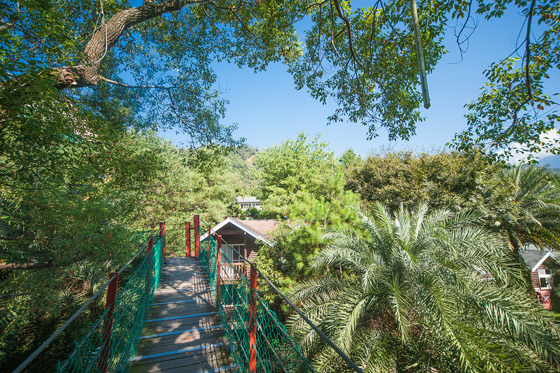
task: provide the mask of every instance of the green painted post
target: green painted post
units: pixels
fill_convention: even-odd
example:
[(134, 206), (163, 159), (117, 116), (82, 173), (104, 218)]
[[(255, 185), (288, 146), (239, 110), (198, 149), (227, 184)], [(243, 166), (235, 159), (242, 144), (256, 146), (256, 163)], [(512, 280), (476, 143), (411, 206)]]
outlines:
[(185, 225), (186, 223), (186, 257), (190, 257), (191, 255), (191, 235), (190, 231), (191, 229), (190, 222), (186, 222)]
[(145, 286), (146, 301), (145, 308), (145, 320), (147, 320), (149, 312), (149, 295), (151, 291), (152, 264), (153, 246), (153, 225), (151, 225), (151, 232), (150, 237), (148, 243), (148, 256), (146, 273)]

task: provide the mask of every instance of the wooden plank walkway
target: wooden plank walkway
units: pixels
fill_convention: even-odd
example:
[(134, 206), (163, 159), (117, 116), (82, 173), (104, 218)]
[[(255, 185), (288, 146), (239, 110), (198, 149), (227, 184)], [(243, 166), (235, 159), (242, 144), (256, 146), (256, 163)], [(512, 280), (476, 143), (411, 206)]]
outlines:
[(137, 354), (132, 360), (130, 372), (232, 372), (237, 371), (228, 358), (228, 350), (219, 317), (212, 303), (212, 298), (207, 279), (203, 269), (196, 258), (167, 258), (159, 286), (155, 293), (153, 303), (149, 311), (149, 315), (140, 339)]

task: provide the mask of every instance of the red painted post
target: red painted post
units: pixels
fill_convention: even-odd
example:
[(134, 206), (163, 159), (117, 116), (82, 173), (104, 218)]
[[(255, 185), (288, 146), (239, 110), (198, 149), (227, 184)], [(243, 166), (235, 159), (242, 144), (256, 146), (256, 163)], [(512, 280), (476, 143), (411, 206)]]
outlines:
[(163, 240), (162, 244), (163, 248), (163, 264), (165, 264), (166, 250), (166, 224), (167, 223), (163, 222), (162, 238)]
[(249, 372), (252, 373), (256, 373), (257, 363), (257, 347), (256, 340), (257, 318), (257, 273), (255, 264), (251, 262), (250, 284), (251, 290), (250, 315), (250, 329), (249, 327), (250, 335), (250, 349)]
[(103, 322), (102, 343), (102, 347), (99, 364), (98, 363), (99, 371), (104, 373), (108, 371), (111, 346), (111, 338), (114, 315), (114, 309), (116, 298), (119, 275), (117, 271), (109, 274), (111, 281), (109, 284), (106, 302), (106, 313)]
[(200, 242), (200, 222), (199, 215), (195, 215), (194, 218), (194, 228), (195, 248), (195, 254), (197, 258), (199, 256)]
[(191, 248), (190, 250), (191, 242), (191, 236), (190, 231), (191, 229), (190, 222), (186, 222), (186, 257), (190, 257), (191, 255)]
[(216, 268), (216, 291), (217, 289), (216, 298), (216, 306), (220, 307), (219, 306), (221, 296), (220, 291), (221, 266), (220, 264), (221, 258), (221, 253), (220, 249), (222, 242), (221, 235), (217, 235), (217, 247)]
[(163, 255), (163, 264), (165, 264), (166, 247), (165, 238), (166, 230), (166, 226), (165, 222), (160, 222), (159, 225), (159, 235), (161, 242), (162, 240), (161, 244)]

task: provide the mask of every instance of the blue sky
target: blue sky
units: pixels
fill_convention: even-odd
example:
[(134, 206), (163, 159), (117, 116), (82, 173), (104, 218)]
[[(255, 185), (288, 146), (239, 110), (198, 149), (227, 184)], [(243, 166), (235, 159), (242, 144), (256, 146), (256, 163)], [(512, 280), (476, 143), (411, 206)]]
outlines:
[[(430, 109), (421, 109), (427, 120), (418, 124), (416, 134), (410, 141), (389, 142), (385, 131), (379, 130), (379, 137), (367, 141), (367, 127), (344, 122), (327, 126), (327, 116), (333, 113), (336, 104), (332, 102), (323, 105), (309, 96), (305, 90), (297, 91), (294, 86), (292, 77), (281, 64), (270, 65), (266, 72), (258, 73), (223, 63), (215, 66), (218, 77), (217, 87), (225, 98), (230, 102), (224, 123), (237, 123), (239, 127), (235, 134), (239, 137), (245, 137), (248, 144), (261, 149), (272, 145), (276, 145), (287, 139), (296, 137), (302, 130), (309, 136), (320, 134), (322, 140), (328, 143), (337, 156), (351, 147), (358, 155), (366, 156), (372, 152), (384, 149), (422, 151), (441, 149), (453, 138), (454, 134), (465, 128), (464, 105), (470, 100), (475, 100), (485, 82), (483, 71), (492, 63), (508, 56), (515, 48), (519, 32), (523, 25), (524, 17), (517, 12), (511, 12), (501, 19), (487, 24), (482, 18), (470, 39), (469, 48), (462, 61), (452, 30), (448, 30), (447, 45), (449, 52), (428, 77), (431, 105)], [(165, 136), (179, 145), (182, 138), (174, 133)]]

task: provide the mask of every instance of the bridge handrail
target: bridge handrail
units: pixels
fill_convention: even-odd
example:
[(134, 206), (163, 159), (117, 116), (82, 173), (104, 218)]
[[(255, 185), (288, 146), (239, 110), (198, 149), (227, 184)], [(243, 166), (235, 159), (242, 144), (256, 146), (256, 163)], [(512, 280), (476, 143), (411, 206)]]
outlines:
[[(80, 316), (93, 301), (101, 295), (104, 291), (115, 279), (119, 275), (148, 247), (152, 236), (145, 243), (127, 263), (120, 268), (118, 272), (112, 274), (107, 282), (102, 285), (100, 289), (81, 306), (78, 310), (45, 341), (15, 369), (12, 373), (19, 373), (24, 371), (34, 359), (42, 353), (73, 321)], [(72, 353), (62, 366), (57, 369), (64, 369), (67, 363), (75, 354), (77, 349), (81, 347), (86, 339), (92, 332), (91, 328), (88, 333)], [(161, 234), (161, 229), (159, 233)]]

